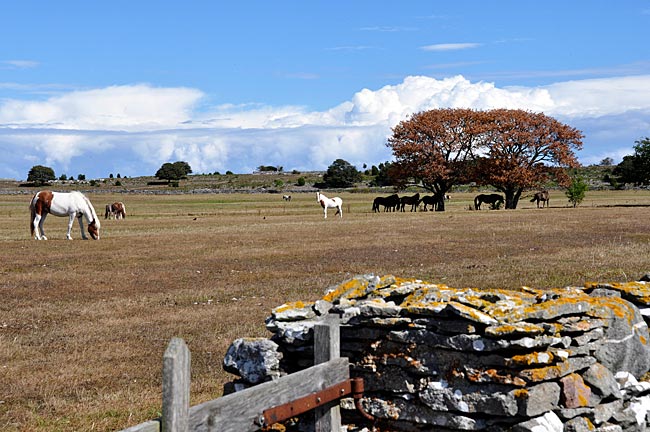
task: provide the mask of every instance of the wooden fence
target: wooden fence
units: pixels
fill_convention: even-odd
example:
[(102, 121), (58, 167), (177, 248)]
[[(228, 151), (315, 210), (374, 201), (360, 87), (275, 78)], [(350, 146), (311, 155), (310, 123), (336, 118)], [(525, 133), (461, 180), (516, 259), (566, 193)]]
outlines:
[[(314, 325), (314, 354), (315, 366), (223, 397), (190, 407), (190, 372), (191, 366), (190, 353), (184, 341), (179, 338), (172, 338), (163, 356), (162, 405), (162, 417), (125, 429), (121, 432), (250, 432), (258, 430), (264, 425), (262, 413), (267, 409), (288, 403), (311, 395), (349, 379), (349, 364), (347, 358), (340, 358), (340, 335), (338, 316), (328, 316), (324, 323)], [(327, 405), (315, 408), (315, 432), (339, 432), (341, 421), (338, 400)]]

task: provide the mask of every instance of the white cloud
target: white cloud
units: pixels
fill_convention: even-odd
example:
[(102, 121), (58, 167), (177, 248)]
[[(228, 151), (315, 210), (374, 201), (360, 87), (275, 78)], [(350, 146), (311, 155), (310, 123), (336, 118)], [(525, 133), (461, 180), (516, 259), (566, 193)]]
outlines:
[(570, 81), (553, 84), (546, 87), (552, 96), (554, 103), (553, 112), (563, 115), (575, 117), (594, 117), (619, 114), (629, 111), (644, 109), (649, 107), (650, 88), (648, 86), (650, 79), (649, 75)]
[(222, 105), (200, 110), (198, 104), (203, 95), (200, 90), (185, 88), (157, 88), (146, 85), (118, 86), (86, 91), (76, 91), (38, 101), (10, 100), (0, 101), (0, 152), (7, 156), (0, 166), (0, 177), (24, 177), (31, 166), (37, 163), (53, 164), (56, 172), (85, 172), (88, 176), (102, 177), (113, 171), (126, 175), (151, 175), (164, 161), (187, 160), (196, 172), (232, 171), (247, 172), (262, 164), (280, 165), (287, 169), (311, 170), (324, 169), (335, 159), (342, 158), (358, 166), (364, 163), (375, 164), (392, 158), (385, 144), (393, 126), (415, 112), (444, 107), (487, 109), (502, 107), (544, 112), (585, 132), (585, 149), (578, 155), (586, 163), (597, 163), (605, 157), (617, 159), (629, 152), (635, 140), (648, 135), (650, 126), (650, 75), (564, 82), (541, 87), (519, 87), (499, 88), (489, 82), (471, 82), (461, 76), (438, 79), (421, 76), (406, 77), (401, 83), (374, 90), (362, 89), (348, 100), (326, 111), (310, 111), (300, 106)]
[(14, 127), (44, 127), (64, 129), (142, 130), (179, 124), (190, 119), (191, 112), (195, 104), (203, 95), (199, 90), (184, 88), (155, 88), (145, 85), (136, 85), (132, 86), (117, 86), (85, 91), (75, 91), (41, 101), (10, 100), (0, 105), (0, 125), (10, 125)]
[(479, 43), (445, 43), (441, 44), (437, 44), (422, 46), (421, 49), (425, 51), (448, 51), (461, 50), (475, 48), (482, 45)]
[(35, 68), (40, 64), (38, 62), (29, 60), (8, 60), (6, 61), (0, 61), (0, 67), (15, 69), (22, 69)]

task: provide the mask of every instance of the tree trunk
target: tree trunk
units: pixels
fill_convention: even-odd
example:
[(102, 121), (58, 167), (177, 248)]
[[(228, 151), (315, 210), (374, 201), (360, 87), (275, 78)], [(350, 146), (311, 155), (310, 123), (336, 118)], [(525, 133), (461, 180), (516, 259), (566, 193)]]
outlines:
[(507, 188), (504, 190), (506, 203), (505, 209), (516, 209), (519, 200), (523, 191), (523, 188)]

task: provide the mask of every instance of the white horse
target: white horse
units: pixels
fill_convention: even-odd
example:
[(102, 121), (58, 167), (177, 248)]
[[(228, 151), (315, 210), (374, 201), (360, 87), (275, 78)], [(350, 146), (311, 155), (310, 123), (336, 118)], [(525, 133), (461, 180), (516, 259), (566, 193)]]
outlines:
[(93, 206), (86, 196), (79, 192), (75, 191), (67, 193), (58, 192), (54, 192), (47, 190), (43, 190), (36, 193), (33, 197), (30, 203), (31, 218), (30, 223), (31, 234), (38, 240), (47, 240), (43, 228), (44, 221), (48, 213), (61, 217), (68, 216), (69, 220), (67, 234), (66, 238), (72, 241), (71, 232), (75, 217), (78, 219), (82, 237), (85, 241), (88, 238), (84, 232), (83, 219), (85, 217), (88, 224), (87, 229), (92, 238), (96, 240), (99, 239), (100, 222)]
[(324, 218), (327, 218), (327, 208), (337, 208), (335, 215), (338, 214), (342, 219), (342, 199), (338, 197), (331, 198), (331, 199), (320, 193), (320, 191), (317, 191), (317, 202), (319, 202), (324, 212)]

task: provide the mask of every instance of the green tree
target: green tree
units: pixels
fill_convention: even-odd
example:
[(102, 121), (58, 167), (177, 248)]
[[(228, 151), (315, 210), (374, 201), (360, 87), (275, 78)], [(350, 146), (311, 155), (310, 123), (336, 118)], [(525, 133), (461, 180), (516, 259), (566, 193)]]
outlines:
[(190, 165), (186, 162), (182, 161), (178, 161), (173, 163), (164, 163), (158, 170), (155, 175), (158, 179), (170, 181), (177, 181), (188, 177), (186, 176), (192, 172)]
[(352, 165), (348, 162), (342, 159), (336, 159), (328, 168), (323, 177), (323, 181), (325, 187), (334, 188), (343, 188), (352, 186), (357, 182), (361, 181), (362, 177), (360, 172)]
[(582, 202), (588, 189), (588, 185), (581, 176), (575, 175), (571, 177), (571, 181), (570, 185), (566, 189), (565, 194), (570, 202), (574, 208)]
[(389, 161), (384, 163), (380, 163), (378, 167), (372, 166), (371, 170), (374, 176), (374, 179), (370, 183), (371, 186), (390, 186), (394, 184), (390, 172), (392, 165)]
[(619, 183), (631, 183), (637, 185), (650, 184), (650, 138), (647, 137), (643, 139), (635, 141), (634, 154), (624, 156), (623, 160), (614, 169), (612, 173), (617, 179)]
[(34, 165), (30, 170), (27, 177), (27, 182), (32, 182), (40, 186), (44, 185), (51, 181), (55, 180), (56, 178), (54, 171), (52, 168), (41, 165)]

